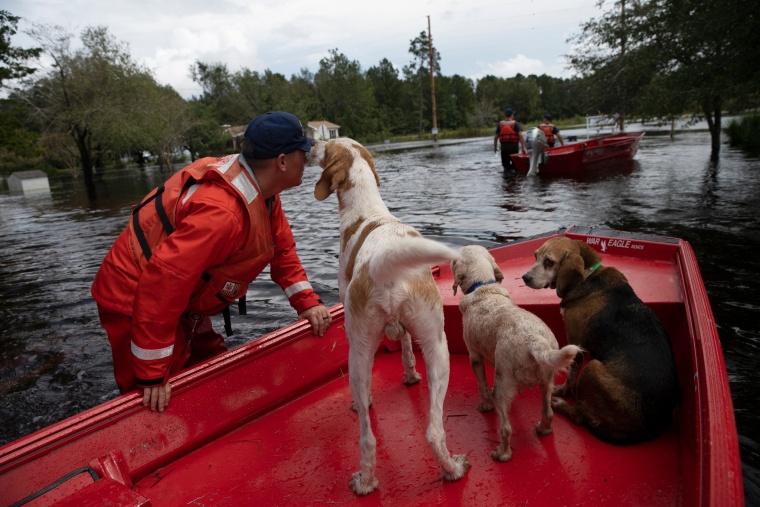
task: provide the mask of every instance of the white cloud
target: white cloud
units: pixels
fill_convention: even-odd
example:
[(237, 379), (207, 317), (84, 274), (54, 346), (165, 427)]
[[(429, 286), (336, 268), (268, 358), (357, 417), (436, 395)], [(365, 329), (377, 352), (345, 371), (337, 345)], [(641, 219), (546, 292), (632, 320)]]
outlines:
[(488, 75), (504, 78), (513, 77), (519, 73), (525, 76), (532, 74), (540, 75), (546, 73), (546, 66), (541, 60), (528, 57), (522, 54), (519, 54), (508, 60), (493, 62), (480, 62), (478, 63), (482, 70), (471, 76), (475, 79), (479, 79)]
[[(600, 14), (595, 0), (545, 0), (539, 3), (522, 0), (386, 0), (372, 3), (344, 0), (316, 3), (311, 0), (161, 0), (139, 0), (106, 2), (86, 0), (5, 0), (3, 8), (21, 18), (20, 31), (36, 23), (58, 24), (77, 35), (87, 26), (105, 25), (116, 39), (128, 43), (132, 58), (154, 70), (158, 82), (172, 86), (185, 97), (200, 93), (199, 87), (188, 78), (188, 68), (196, 61), (225, 63), (232, 73), (244, 68), (262, 72), (267, 69), (289, 77), (304, 68), (316, 73), (320, 61), (332, 48), (360, 63), (365, 70), (387, 57), (399, 69), (413, 60), (408, 51), (410, 41), (426, 29), (429, 14), (434, 43), (442, 55), (441, 67), (444, 74), (478, 78), (490, 74), (503, 77), (544, 73), (560, 77), (569, 77), (562, 55), (570, 53), (567, 36), (579, 32), (581, 23)], [(18, 35), (12, 42), (23, 47), (32, 46), (31, 41)]]

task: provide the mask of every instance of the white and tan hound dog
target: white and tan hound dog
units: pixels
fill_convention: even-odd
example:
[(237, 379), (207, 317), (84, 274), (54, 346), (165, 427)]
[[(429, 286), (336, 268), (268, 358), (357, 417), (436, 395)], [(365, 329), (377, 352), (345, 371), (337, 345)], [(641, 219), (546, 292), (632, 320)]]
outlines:
[(379, 193), (379, 181), (370, 152), (355, 140), (341, 138), (323, 142), (316, 142), (311, 152), (311, 161), (324, 168), (313, 193), (320, 202), (333, 193), (337, 195), (340, 220), (339, 293), (344, 307), (346, 332), (349, 343), (349, 382), (360, 425), (361, 470), (353, 474), (350, 486), (357, 495), (365, 495), (375, 490), (378, 484), (375, 474), (376, 462), (376, 440), (370, 427), (371, 379), (374, 356), (384, 335), (393, 340), (401, 340), (404, 369), (403, 383), (414, 384), (422, 378), (415, 368), (411, 337), (419, 344), (424, 358), (430, 392), (429, 422), (426, 437), (445, 480), (458, 480), (466, 473), (469, 463), (465, 455), (450, 455), (446, 445), (442, 419), (443, 403), (448, 386), (450, 368), (441, 297), (430, 271), (431, 264), (449, 261), (458, 257), (457, 252), (441, 244), (422, 238), (419, 232), (392, 216)]

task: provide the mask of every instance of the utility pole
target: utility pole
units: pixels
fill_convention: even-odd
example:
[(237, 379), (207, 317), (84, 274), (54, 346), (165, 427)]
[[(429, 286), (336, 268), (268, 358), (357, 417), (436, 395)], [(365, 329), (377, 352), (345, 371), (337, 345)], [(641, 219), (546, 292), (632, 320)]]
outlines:
[(432, 119), (433, 128), (432, 129), (433, 140), (437, 143), (438, 137), (437, 121), (436, 110), (435, 85), (434, 80), (434, 69), (433, 46), (430, 21), (430, 17), (428, 14), (428, 27), (429, 49), (430, 68), (431, 88)]
[[(621, 109), (619, 119), (619, 128), (621, 133), (625, 131), (626, 98), (626, 69), (621, 66), (621, 78), (623, 83), (621, 89)], [(625, 65), (626, 41), (627, 37), (626, 30), (626, 23), (625, 0), (621, 0), (621, 65)]]

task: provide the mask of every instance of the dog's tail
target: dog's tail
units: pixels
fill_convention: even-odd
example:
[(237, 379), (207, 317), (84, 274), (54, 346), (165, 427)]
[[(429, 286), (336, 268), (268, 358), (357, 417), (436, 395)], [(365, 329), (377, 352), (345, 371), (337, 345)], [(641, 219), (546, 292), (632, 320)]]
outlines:
[(461, 258), (458, 252), (436, 241), (418, 237), (404, 237), (389, 243), (384, 244), (377, 249), (369, 263), (369, 275), (376, 283), (383, 284), (397, 280), (418, 271), (423, 267), (428, 268), (432, 265)]
[(580, 347), (573, 345), (568, 345), (558, 350), (543, 348), (539, 350), (534, 349), (533, 354), (537, 362), (546, 368), (554, 372), (558, 371), (567, 370), (579, 352), (583, 352)]

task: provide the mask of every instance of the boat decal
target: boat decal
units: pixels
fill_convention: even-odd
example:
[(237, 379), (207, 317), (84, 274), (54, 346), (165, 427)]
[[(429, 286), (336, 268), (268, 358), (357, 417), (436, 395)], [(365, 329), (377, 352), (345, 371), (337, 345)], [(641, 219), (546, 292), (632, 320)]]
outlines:
[(611, 238), (588, 237), (585, 242), (589, 245), (598, 246), (602, 252), (607, 252), (608, 248), (612, 247), (620, 249), (641, 250), (645, 250), (644, 244), (633, 241), (629, 239)]

